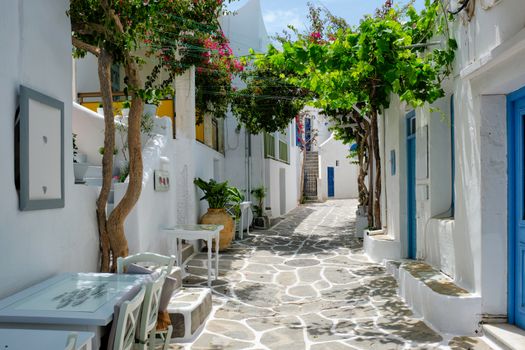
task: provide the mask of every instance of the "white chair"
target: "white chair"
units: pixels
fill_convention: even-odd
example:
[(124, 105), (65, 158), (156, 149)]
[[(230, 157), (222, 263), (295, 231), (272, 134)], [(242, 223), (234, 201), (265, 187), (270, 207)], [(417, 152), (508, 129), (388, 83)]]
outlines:
[(76, 349), (77, 333), (72, 333), (68, 335), (68, 336), (65, 348), (65, 350), (74, 350)]
[(152, 253), (140, 253), (132, 255), (122, 258), (120, 256), (117, 260), (117, 273), (121, 274), (124, 272), (124, 268), (133, 263), (154, 263), (154, 267), (164, 267), (166, 271), (167, 275), (171, 274), (176, 258), (173, 256), (168, 257), (163, 255)]
[(145, 294), (145, 289), (144, 285), (133, 299), (123, 302), (120, 308), (119, 314), (114, 322), (117, 322), (115, 335), (113, 343), (113, 350), (132, 350), (135, 345), (135, 337), (139, 315)]
[(171, 325), (165, 330), (157, 332), (156, 328), (159, 308), (159, 303), (166, 276), (171, 273), (175, 260), (174, 256), (169, 257), (153, 253), (141, 253), (123, 258), (119, 257), (117, 261), (117, 273), (123, 273), (125, 268), (134, 263), (153, 263), (157, 266), (161, 267), (161, 276), (156, 280), (147, 284), (140, 320), (135, 349), (146, 350), (149, 343), (149, 349), (153, 350), (155, 346), (156, 335), (158, 334), (163, 339), (164, 345), (163, 349), (167, 350), (170, 342), (173, 329)]

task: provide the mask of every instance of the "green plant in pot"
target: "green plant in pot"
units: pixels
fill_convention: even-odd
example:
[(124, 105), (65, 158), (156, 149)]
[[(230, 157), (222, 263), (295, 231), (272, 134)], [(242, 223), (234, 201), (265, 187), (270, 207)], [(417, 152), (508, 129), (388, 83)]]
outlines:
[(224, 229), (220, 232), (219, 249), (221, 251), (228, 249), (233, 238), (234, 228), (234, 220), (226, 211), (225, 206), (229, 203), (238, 201), (240, 193), (237, 188), (229, 186), (227, 182), (219, 183), (212, 179), (208, 181), (208, 182), (200, 178), (196, 178), (193, 183), (202, 190), (205, 195), (199, 200), (207, 200), (209, 207), (207, 213), (202, 216), (200, 220), (200, 224), (206, 224), (223, 225)]
[(84, 183), (84, 178), (89, 166), (89, 165), (85, 160), (81, 159), (82, 154), (79, 153), (77, 142), (77, 134), (73, 133), (72, 135), (73, 155), (73, 160), (75, 183)]
[(131, 100), (130, 100), (127, 99), (122, 102), (122, 106), (121, 113), (123, 117), (127, 117), (129, 114), (129, 110), (131, 106)]
[(251, 193), (257, 202), (257, 204), (253, 206), (254, 216), (254, 226), (260, 228), (269, 228), (269, 218), (265, 215), (264, 210), (264, 199), (266, 196), (266, 190), (264, 186), (260, 186), (252, 190)]

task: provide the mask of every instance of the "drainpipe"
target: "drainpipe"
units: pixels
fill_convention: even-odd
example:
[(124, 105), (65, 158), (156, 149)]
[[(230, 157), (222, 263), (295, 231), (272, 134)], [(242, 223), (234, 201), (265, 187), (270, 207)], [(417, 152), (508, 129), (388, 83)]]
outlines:
[(384, 207), (385, 216), (384, 225), (386, 233), (388, 229), (387, 222), (388, 224), (388, 199), (387, 176), (386, 157), (387, 153), (386, 148), (386, 115), (383, 109), (382, 121), (382, 125), (383, 133), (382, 131), (383, 147), (383, 153), (382, 157), (384, 166), (382, 166), (383, 172), (383, 187), (384, 201), (385, 205)]

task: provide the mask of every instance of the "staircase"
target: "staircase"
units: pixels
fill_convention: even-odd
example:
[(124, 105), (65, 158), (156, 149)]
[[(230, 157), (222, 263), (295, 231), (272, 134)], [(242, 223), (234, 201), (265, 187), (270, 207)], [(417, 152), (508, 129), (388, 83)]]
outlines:
[(307, 151), (306, 156), (304, 167), (304, 196), (307, 202), (314, 202), (318, 201), (317, 182), (319, 174), (319, 157), (318, 152), (311, 151)]

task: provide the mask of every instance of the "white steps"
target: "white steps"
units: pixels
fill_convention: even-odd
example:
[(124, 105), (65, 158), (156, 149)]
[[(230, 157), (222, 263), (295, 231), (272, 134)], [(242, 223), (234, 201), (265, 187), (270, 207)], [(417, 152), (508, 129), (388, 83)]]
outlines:
[(512, 325), (508, 324), (483, 324), (483, 331), (485, 336), (504, 350), (525, 350), (525, 330), (520, 329)]

